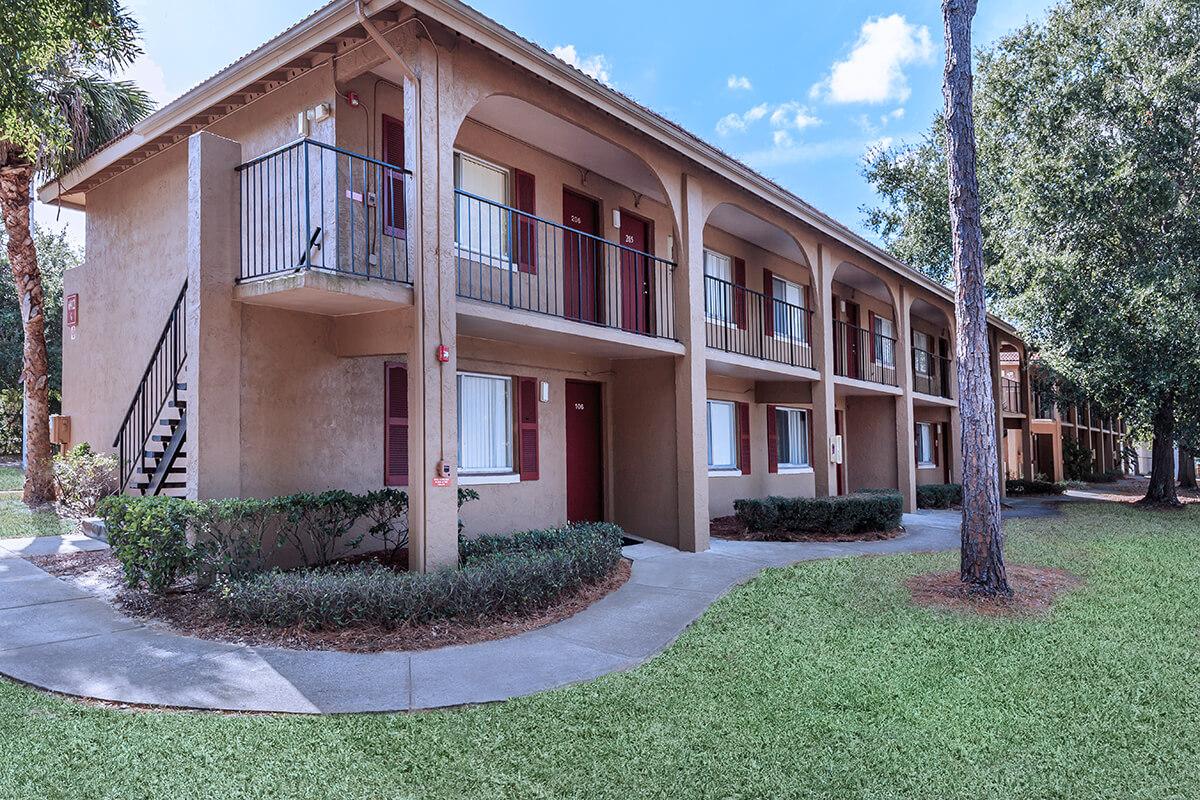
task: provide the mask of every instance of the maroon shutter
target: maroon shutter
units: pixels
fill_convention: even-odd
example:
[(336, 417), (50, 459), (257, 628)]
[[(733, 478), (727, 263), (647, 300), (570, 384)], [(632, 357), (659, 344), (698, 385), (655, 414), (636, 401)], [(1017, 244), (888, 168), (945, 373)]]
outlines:
[(766, 409), (767, 415), (767, 438), (768, 460), (768, 468), (770, 473), (778, 473), (778, 436), (776, 414), (776, 406), (772, 405), (767, 405)]
[(813, 308), (811, 301), (811, 287), (806, 285), (802, 287), (804, 306), (806, 310), (804, 314), (806, 330), (805, 342), (812, 345), (812, 330)]
[(775, 336), (774, 327), (774, 301), (773, 272), (763, 269), (764, 294), (763, 327), (766, 336), (771, 337)]
[(385, 469), (384, 484), (388, 486), (407, 486), (409, 470), (408, 445), (408, 398), (407, 369), (405, 364), (397, 362), (385, 362), (385, 416), (384, 465)]
[(519, 475), (522, 481), (539, 480), (538, 399), (538, 380), (531, 377), (519, 377), (515, 379), (518, 386), (517, 403)]
[(920, 447), (920, 424), (914, 424), (914, 463), (918, 464), (922, 463), (919, 457)]
[(383, 197), (383, 218), (386, 235), (404, 237), (406, 227), (405, 196), (404, 192), (405, 186), (403, 171), (405, 163), (404, 152), (404, 127), (400, 120), (384, 115), (382, 119), (382, 161), (400, 169), (396, 170), (386, 169), (382, 185)]
[(737, 421), (739, 440), (739, 454), (738, 465), (743, 475), (751, 475), (751, 450), (749, 404), (744, 402), (736, 402), (737, 416)]
[(808, 409), (805, 413), (808, 437), (807, 438), (809, 451), (807, 455), (808, 465), (813, 467), (815, 463), (813, 456), (815, 446), (813, 432), (814, 428), (813, 423), (813, 409)]
[[(519, 213), (516, 217), (516, 260), (519, 272), (536, 273), (537, 263), (536, 220)], [(519, 211), (531, 215), (536, 214), (536, 202), (535, 179), (533, 175), (520, 170), (514, 170), (515, 208)]]
[(746, 265), (744, 259), (734, 258), (734, 311), (735, 324), (740, 329), (746, 329), (747, 325), (746, 293), (744, 289), (746, 285)]
[(869, 328), (868, 326), (869, 342), (869, 347), (870, 361), (873, 362), (877, 359), (876, 346), (876, 316), (874, 312), (869, 312), (868, 316)]

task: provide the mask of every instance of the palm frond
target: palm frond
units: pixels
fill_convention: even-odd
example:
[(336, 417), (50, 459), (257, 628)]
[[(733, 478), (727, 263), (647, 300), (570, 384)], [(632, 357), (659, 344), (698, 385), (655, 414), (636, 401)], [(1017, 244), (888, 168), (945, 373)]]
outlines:
[(57, 86), (53, 98), (70, 132), (69, 147), (44, 150), (38, 161), (38, 169), (45, 173), (59, 174), (79, 164), (100, 147), (124, 133), (154, 110), (154, 104), (147, 93), (132, 82), (113, 80), (94, 74), (74, 75)]

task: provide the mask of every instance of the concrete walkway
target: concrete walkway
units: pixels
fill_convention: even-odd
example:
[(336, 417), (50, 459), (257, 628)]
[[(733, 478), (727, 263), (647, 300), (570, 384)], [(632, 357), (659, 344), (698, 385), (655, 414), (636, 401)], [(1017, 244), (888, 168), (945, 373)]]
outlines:
[(0, 540), (0, 674), (59, 693), (131, 704), (264, 712), (325, 713), (424, 709), (500, 700), (526, 695), (637, 666), (665, 649), (721, 595), (769, 567), (816, 559), (957, 549), (959, 512), (923, 511), (903, 517), (907, 533), (890, 541), (837, 543), (777, 543), (713, 541), (710, 551), (690, 555), (653, 542), (627, 546), (623, 553), (634, 562), (629, 582), (587, 609), (561, 622), (503, 640), (423, 651), (358, 654), (232, 645), (182, 636), (163, 627), (124, 617), (106, 602), (44, 572), (23, 557), (104, 548), (105, 544), (80, 536)]

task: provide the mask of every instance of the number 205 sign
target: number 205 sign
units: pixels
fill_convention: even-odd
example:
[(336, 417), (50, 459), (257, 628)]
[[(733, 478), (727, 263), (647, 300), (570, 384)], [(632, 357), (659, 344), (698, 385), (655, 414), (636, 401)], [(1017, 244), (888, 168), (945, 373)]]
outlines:
[(79, 297), (77, 293), (67, 295), (64, 301), (64, 311), (65, 321), (68, 326), (72, 327), (78, 325)]

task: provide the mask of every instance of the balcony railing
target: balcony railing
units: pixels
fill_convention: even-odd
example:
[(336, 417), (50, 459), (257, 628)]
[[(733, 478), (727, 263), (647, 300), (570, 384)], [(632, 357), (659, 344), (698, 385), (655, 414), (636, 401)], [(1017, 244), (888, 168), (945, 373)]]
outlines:
[(913, 346), (912, 351), (913, 385), (914, 391), (929, 395), (951, 399), (950, 382), (951, 360), (947, 357), (935, 354), (922, 348)]
[(241, 193), (240, 232), (241, 260), (239, 282), (311, 269), (378, 280), (411, 283), (408, 237), (408, 188), (410, 173), (404, 169), (314, 140), (300, 139), (237, 167)]
[(1055, 400), (1052, 394), (1048, 392), (1035, 390), (1033, 394), (1033, 401), (1036, 419), (1049, 420), (1054, 418), (1055, 406)]
[(654, 337), (674, 339), (673, 262), (532, 215), (461, 190), (456, 190), (456, 246), (457, 296), (513, 308)]
[(706, 344), (711, 348), (792, 366), (812, 368), (814, 364), (811, 343), (811, 312), (804, 308), (707, 274), (704, 278), (706, 326)]
[(1023, 413), (1023, 404), (1022, 399), (1021, 382), (1002, 376), (1000, 388), (1001, 392), (1001, 403), (1002, 411), (1008, 413)]
[(836, 375), (864, 381), (897, 386), (896, 355), (896, 338), (869, 331), (840, 321), (835, 321), (833, 326), (834, 342), (834, 371)]

